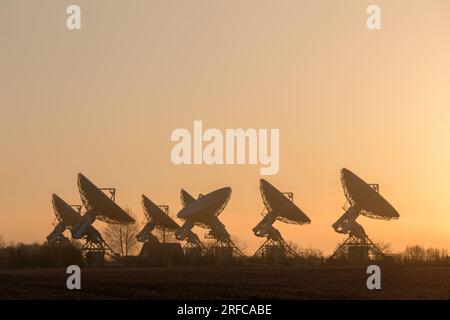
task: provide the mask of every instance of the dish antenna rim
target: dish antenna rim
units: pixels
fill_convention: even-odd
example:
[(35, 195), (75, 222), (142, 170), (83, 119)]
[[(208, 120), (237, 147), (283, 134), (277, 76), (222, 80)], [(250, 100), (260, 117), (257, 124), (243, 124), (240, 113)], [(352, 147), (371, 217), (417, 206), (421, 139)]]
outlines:
[(400, 216), (396, 209), (376, 190), (372, 186), (372, 185), (366, 182), (352, 171), (344, 167), (341, 171), (341, 175), (340, 179), (343, 188), (344, 194), (350, 206), (358, 208), (360, 212), (360, 214), (373, 219), (384, 220), (397, 220)]
[[(96, 212), (96, 219), (111, 224), (130, 224), (135, 222), (135, 219), (130, 216), (127, 212), (114, 202), (112, 198), (108, 197), (102, 190), (111, 190), (114, 188), (99, 188), (83, 174), (79, 173), (77, 181), (79, 191), (81, 199), (86, 210)], [(115, 192), (111, 193), (112, 197), (115, 197)]]
[[(284, 193), (279, 190), (274, 186), (266, 180), (262, 178), (260, 181), (260, 191), (263, 202), (267, 212), (263, 213), (263, 215), (267, 215), (269, 212), (273, 212), (276, 216), (275, 219), (283, 222), (289, 224), (294, 224), (301, 225), (310, 224), (311, 222), (310, 218), (293, 202), (290, 197), (285, 195), (290, 193)], [(274, 204), (274, 201), (279, 202)]]
[[(55, 193), (52, 193), (52, 205), (55, 216), (58, 221), (66, 224), (68, 229), (75, 225), (81, 221), (82, 217), (80, 210), (77, 212), (74, 208), (74, 206), (68, 204), (68, 203)], [(81, 207), (78, 204), (77, 207)]]
[[(177, 213), (177, 218), (186, 221), (191, 220), (197, 225), (203, 226), (207, 224), (208, 219), (219, 216), (224, 209), (230, 200), (232, 191), (231, 187), (222, 187), (206, 194), (201, 196), (188, 204)], [(184, 189), (181, 190), (188, 194)]]
[(149, 223), (154, 223), (155, 229), (159, 229), (169, 231), (174, 231), (180, 228), (180, 227), (167, 213), (163, 211), (161, 207), (169, 207), (165, 206), (157, 205), (152, 201), (146, 195), (142, 194), (141, 197), (141, 201), (144, 212), (146, 218)]

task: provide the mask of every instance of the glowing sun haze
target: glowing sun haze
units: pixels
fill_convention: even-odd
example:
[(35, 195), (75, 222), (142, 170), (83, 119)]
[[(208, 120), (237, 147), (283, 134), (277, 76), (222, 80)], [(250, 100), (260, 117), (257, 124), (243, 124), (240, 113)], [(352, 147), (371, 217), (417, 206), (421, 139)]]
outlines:
[(366, 27), (366, 8), (373, 2), (360, 0), (326, 1), (224, 1), (76, 1), (82, 11), (82, 30), (67, 31), (65, 9), (72, 1), (0, 1), (0, 71), (0, 204), (0, 234), (8, 241), (43, 241), (52, 228), (51, 194), (56, 193), (71, 204), (80, 203), (76, 182), (77, 173), (82, 172), (99, 186), (117, 187), (117, 204), (133, 211), (140, 222), (144, 218), (139, 196), (144, 193), (157, 204), (169, 204), (172, 216), (181, 208), (179, 193), (181, 187), (195, 195), (225, 186), (233, 187), (230, 203), (220, 216), (228, 231), (250, 245), (248, 254), (261, 242), (250, 230), (259, 222), (263, 204), (259, 193), (260, 165), (211, 166), (205, 165), (175, 166), (170, 159), (171, 133), (175, 128), (192, 128), (193, 120), (201, 120), (206, 128), (280, 128), (279, 173), (265, 178), (282, 191), (294, 192), (294, 201), (313, 221), (306, 226), (275, 224), (287, 240), (330, 253), (343, 236), (334, 232), (331, 226), (342, 213), (345, 200), (339, 180), (339, 170), (346, 166), (370, 183), (379, 183), (381, 193), (400, 213), (400, 220), (387, 222), (360, 217), (358, 221), (372, 238), (392, 243), (395, 250), (401, 250), (408, 244), (450, 248), (450, 132), (450, 5), (450, 1), (376, 1), (382, 11), (382, 30), (370, 32)]

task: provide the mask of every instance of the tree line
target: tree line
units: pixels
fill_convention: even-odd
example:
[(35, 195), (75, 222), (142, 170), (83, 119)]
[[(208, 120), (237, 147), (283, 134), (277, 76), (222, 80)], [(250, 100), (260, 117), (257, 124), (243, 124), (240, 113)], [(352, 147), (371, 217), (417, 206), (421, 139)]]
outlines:
[[(81, 246), (80, 242), (75, 240), (71, 240), (71, 246), (59, 246), (46, 243), (34, 243), (30, 244), (18, 243), (9, 243), (8, 245), (0, 235), (0, 268), (9, 268), (62, 267), (72, 264), (83, 265), (83, 258), (80, 250)], [(392, 254), (395, 264), (412, 265), (450, 265), (450, 258), (446, 249), (432, 248), (428, 248), (418, 245), (412, 245), (406, 247), (402, 253)], [(109, 229), (105, 230), (105, 240), (109, 243), (113, 250), (123, 257), (130, 255), (136, 255), (139, 251), (140, 245), (135, 239), (138, 228), (127, 226), (112, 225)], [(326, 259), (322, 252), (318, 249), (302, 248), (290, 242), (290, 246), (298, 253), (303, 263), (315, 265), (324, 263)], [(246, 243), (240, 241), (236, 237), (233, 242), (245, 252), (248, 247)], [(391, 253), (390, 244), (378, 243), (384, 252)]]
[(12, 243), (6, 245), (3, 241), (0, 245), (0, 268), (30, 268), (43, 267), (65, 267), (72, 264), (82, 265), (83, 261), (81, 253), (77, 244), (70, 246), (56, 246), (45, 243), (38, 243), (26, 244), (20, 243), (16, 244)]

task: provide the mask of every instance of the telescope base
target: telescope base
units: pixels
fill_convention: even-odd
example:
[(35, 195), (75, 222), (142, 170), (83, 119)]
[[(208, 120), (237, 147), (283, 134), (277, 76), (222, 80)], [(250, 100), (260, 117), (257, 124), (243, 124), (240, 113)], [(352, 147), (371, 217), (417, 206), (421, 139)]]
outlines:
[(109, 256), (111, 258), (117, 258), (120, 256), (115, 252), (114, 252), (110, 246), (102, 239), (97, 241), (87, 241), (80, 249), (86, 262), (87, 266), (103, 266), (105, 261), (105, 256)]
[(277, 239), (267, 238), (265, 242), (258, 249), (253, 256), (253, 258), (262, 258), (262, 259), (274, 262), (281, 262), (286, 258), (301, 258), (290, 245), (282, 238)]
[(233, 241), (229, 238), (224, 241), (213, 238), (214, 242), (210, 248), (206, 251), (206, 255), (211, 255), (216, 257), (220, 260), (230, 260), (234, 257), (245, 257), (244, 253), (239, 249)]
[(349, 235), (349, 236), (337, 249), (328, 260), (333, 260), (342, 259), (347, 260), (351, 262), (362, 262), (371, 260), (371, 256), (375, 260), (379, 260), (384, 259), (385, 255), (368, 237), (367, 234), (361, 237), (357, 237), (353, 235)]

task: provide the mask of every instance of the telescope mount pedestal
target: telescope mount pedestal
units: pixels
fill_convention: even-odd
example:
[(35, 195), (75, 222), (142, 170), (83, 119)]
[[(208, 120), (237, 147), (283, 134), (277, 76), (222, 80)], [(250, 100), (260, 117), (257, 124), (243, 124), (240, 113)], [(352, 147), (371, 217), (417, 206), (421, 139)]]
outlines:
[(264, 243), (263, 243), (255, 253), (253, 257), (256, 258), (264, 258), (262, 259), (268, 258), (274, 254), (276, 249), (285, 256), (283, 257), (297, 258), (301, 258), (290, 245), (281, 237), (276, 238), (268, 237)]
[(215, 255), (219, 252), (224, 252), (226, 251), (231, 252), (232, 257), (233, 256), (243, 257), (245, 256), (243, 252), (239, 249), (233, 241), (229, 238), (224, 239), (224, 240), (213, 237), (209, 237), (211, 240), (212, 238), (214, 242), (211, 247), (207, 250), (206, 254), (209, 255)]
[(88, 265), (88, 266), (92, 266), (103, 265), (104, 261), (104, 256), (107, 255), (112, 258), (118, 258), (119, 256), (102, 238), (93, 240), (87, 239), (84, 245), (80, 249), (80, 250)]
[(361, 236), (357, 236), (353, 234), (349, 234), (348, 238), (341, 244), (328, 260), (334, 260), (340, 257), (347, 257), (350, 261), (354, 261), (358, 262), (365, 261), (369, 260), (369, 256), (370, 254), (377, 259), (383, 259), (386, 255), (368, 238), (369, 237), (365, 234)]

